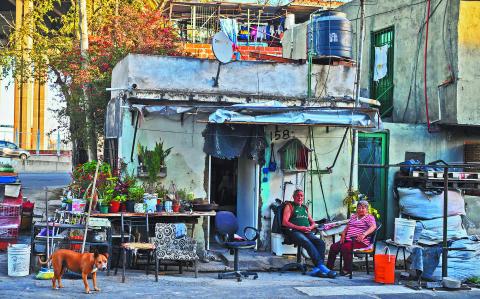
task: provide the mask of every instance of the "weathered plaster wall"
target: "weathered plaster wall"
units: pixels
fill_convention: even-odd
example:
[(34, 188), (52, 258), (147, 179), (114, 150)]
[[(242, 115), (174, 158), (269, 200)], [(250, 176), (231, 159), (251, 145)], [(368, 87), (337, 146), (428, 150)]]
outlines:
[[(136, 166), (138, 166), (138, 143), (151, 149), (154, 147), (156, 142), (164, 141), (164, 148), (173, 147), (170, 154), (166, 159), (167, 171), (167, 176), (159, 181), (167, 188), (173, 180), (178, 189), (184, 188), (193, 192), (196, 197), (208, 197), (204, 188), (204, 176), (206, 155), (203, 151), (203, 147), (204, 139), (201, 134), (206, 125), (196, 122), (196, 118), (192, 115), (186, 115), (182, 126), (179, 116), (165, 117), (145, 117), (138, 130), (134, 150), (133, 163), (128, 164), (129, 173), (136, 171)], [(133, 133), (134, 129), (129, 119), (131, 117), (128, 111), (123, 123), (123, 136), (121, 140), (122, 149), (120, 152), (125, 161), (130, 162), (130, 156), (133, 138)]]
[[(414, 2), (410, 0), (397, 0), (395, 1), (379, 1), (374, 5), (366, 5), (366, 34), (362, 59), (362, 75), (361, 88), (369, 88), (371, 74), (370, 69), (372, 51), (371, 50), (371, 33), (394, 25), (394, 103), (393, 118), (387, 121), (413, 123), (426, 123), (423, 71), (425, 36), (425, 29), (419, 39), (419, 31), (424, 22), (426, 11), (426, 1)], [(431, 122), (440, 118), (438, 101), (437, 86), (450, 78), (449, 64), (456, 75), (457, 71), (457, 39), (458, 1), (448, 1), (432, 0), (430, 9), (434, 12), (430, 19), (427, 59), (427, 80), (429, 104), (429, 114)], [(340, 7), (339, 10), (347, 13), (347, 17), (352, 21), (354, 33), (354, 53), (357, 53), (357, 47), (359, 40), (359, 1), (355, 0)], [(448, 99), (441, 99), (448, 107), (444, 112), (443, 117), (455, 121), (455, 111), (449, 108), (457, 99), (455, 93), (450, 93)], [(459, 101), (465, 101), (465, 99), (459, 97)]]
[[(385, 129), (390, 133), (389, 158), (390, 164), (400, 163), (405, 160), (405, 152), (425, 152), (426, 156), (425, 159), (426, 163), (441, 159), (447, 162), (463, 162), (463, 148), (464, 140), (480, 141), (480, 136), (472, 130), (459, 128), (444, 132), (433, 134), (428, 133), (425, 125), (401, 124), (385, 123)], [(393, 198), (393, 180), (395, 173), (400, 169), (396, 168), (390, 168), (388, 176), (389, 184), (387, 210), (387, 219), (394, 219), (398, 214), (398, 204)], [(387, 224), (387, 235), (393, 234), (393, 220)], [(472, 205), (471, 213), (478, 213)]]
[[(171, 57), (130, 54), (126, 57), (114, 68), (112, 76), (112, 87), (130, 87), (135, 83), (138, 90), (152, 90), (187, 94), (183, 97), (188, 100), (188, 94), (217, 94), (234, 95), (244, 102), (246, 96), (254, 96), (258, 98), (292, 99), (304, 99), (307, 95), (307, 64), (294, 64), (248, 61), (238, 61), (222, 65), (219, 78), (219, 88), (212, 87), (217, 71), (218, 61), (179, 57)], [(315, 65), (312, 71), (313, 88), (316, 95), (323, 94), (334, 96), (342, 96), (347, 95), (352, 96), (355, 71), (355, 67), (339, 66), (327, 66)]]
[[(261, 182), (261, 195), (262, 199), (261, 214), (262, 224), (261, 239), (265, 245), (270, 244), (270, 221), (273, 216), (270, 209), (270, 205), (274, 202), (276, 198), (282, 199), (282, 190), (284, 182), (292, 182), (286, 185), (285, 200), (292, 200), (293, 191), (298, 187), (304, 189), (306, 198), (304, 202), (309, 202), (309, 208), (313, 215), (314, 219), (319, 220), (326, 217), (325, 207), (322, 196), (319, 182), (317, 174), (310, 178), (310, 174), (303, 173), (295, 174), (287, 174), (284, 176), (282, 170), (278, 169), (276, 172), (272, 172), (267, 175), (268, 182)], [(351, 144), (347, 134), (347, 138), (340, 152), (338, 160), (331, 174), (326, 174), (322, 175), (322, 180), (326, 202), (330, 216), (343, 220), (346, 216), (346, 210), (343, 206), (342, 202), (348, 188), (350, 162)], [(332, 165), (343, 136), (345, 129), (341, 128), (324, 128), (314, 127), (315, 146), (315, 153), (316, 151), (320, 170)], [(289, 140), (294, 136), (311, 148), (310, 142), (308, 128), (304, 127), (280, 126), (269, 126), (266, 130), (267, 140), (271, 136), (275, 136), (275, 129), (279, 132), (282, 137), (278, 140), (274, 140), (274, 145), (275, 151), (277, 151)], [(290, 138), (283, 138), (283, 132), (287, 129)], [(280, 155), (276, 152), (276, 160), (279, 165)], [(271, 153), (267, 150), (267, 162)], [(311, 203), (313, 198), (313, 206)]]
[(457, 87), (458, 99), (457, 103), (458, 119), (459, 123), (466, 124), (480, 124), (480, 103), (478, 94), (480, 75), (480, 2), (476, 1), (460, 1), (460, 14), (458, 26), (458, 82)]

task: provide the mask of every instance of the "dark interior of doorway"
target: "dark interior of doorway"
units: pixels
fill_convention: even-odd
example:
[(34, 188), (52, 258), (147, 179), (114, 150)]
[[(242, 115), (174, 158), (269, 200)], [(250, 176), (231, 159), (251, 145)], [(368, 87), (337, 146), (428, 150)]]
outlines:
[[(219, 211), (230, 211), (236, 215), (237, 211), (237, 175), (238, 159), (226, 160), (228, 159), (221, 159), (212, 157), (211, 162), (211, 190), (210, 201), (219, 205)], [(215, 229), (214, 230), (215, 217), (211, 217), (210, 228), (211, 233), (210, 236), (213, 240)]]

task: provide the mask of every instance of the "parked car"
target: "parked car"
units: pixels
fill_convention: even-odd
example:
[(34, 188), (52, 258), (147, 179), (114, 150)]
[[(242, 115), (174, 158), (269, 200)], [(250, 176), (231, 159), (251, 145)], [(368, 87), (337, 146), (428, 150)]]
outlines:
[(19, 158), (23, 160), (29, 159), (30, 155), (29, 151), (23, 149), (18, 147), (17, 145), (11, 142), (7, 141), (0, 141), (0, 156), (5, 157), (10, 157)]

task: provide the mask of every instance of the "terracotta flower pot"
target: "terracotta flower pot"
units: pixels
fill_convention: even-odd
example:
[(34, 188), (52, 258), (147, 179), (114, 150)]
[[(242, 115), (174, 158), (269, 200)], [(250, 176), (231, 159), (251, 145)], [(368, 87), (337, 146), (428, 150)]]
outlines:
[(118, 201), (111, 201), (110, 204), (110, 210), (109, 208), (110, 213), (118, 213), (120, 208), (120, 202)]

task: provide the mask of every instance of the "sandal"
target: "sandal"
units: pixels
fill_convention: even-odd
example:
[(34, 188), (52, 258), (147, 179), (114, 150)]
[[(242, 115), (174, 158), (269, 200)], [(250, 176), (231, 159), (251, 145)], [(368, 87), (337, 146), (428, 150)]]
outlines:
[(350, 275), (351, 272), (349, 272), (341, 271), (340, 274), (340, 276), (346, 276)]

